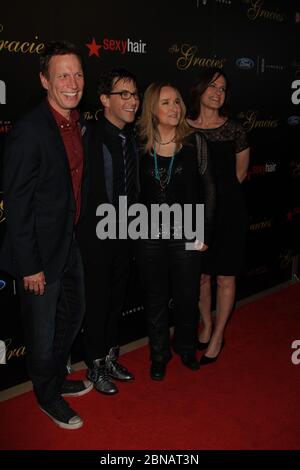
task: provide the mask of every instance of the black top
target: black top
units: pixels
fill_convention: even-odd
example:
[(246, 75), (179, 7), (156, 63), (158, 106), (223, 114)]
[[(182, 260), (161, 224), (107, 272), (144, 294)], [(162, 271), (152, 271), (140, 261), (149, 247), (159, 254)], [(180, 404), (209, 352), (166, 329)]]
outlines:
[(217, 205), (215, 230), (212, 242), (211, 249), (206, 252), (204, 258), (204, 272), (209, 274), (230, 275), (238, 275), (245, 267), (245, 244), (248, 226), (248, 221), (245, 203), (243, 197), (241, 185), (236, 176), (236, 160), (238, 157), (236, 154), (249, 147), (246, 132), (239, 122), (229, 119), (224, 124), (217, 128), (211, 129), (201, 129), (199, 132), (206, 137), (209, 147), (211, 159), (213, 164), (216, 178), (217, 196)]
[[(153, 204), (166, 204), (170, 206), (175, 203), (179, 204), (181, 207), (185, 204), (192, 204), (195, 210), (195, 204), (205, 203), (205, 222), (204, 229), (205, 241), (208, 245), (211, 237), (214, 216), (215, 204), (215, 189), (214, 178), (209, 158), (202, 175), (199, 169), (199, 162), (197, 156), (197, 147), (194, 136), (180, 148), (180, 149), (175, 155), (169, 183), (164, 187), (155, 177), (155, 165), (153, 152), (141, 155), (140, 166), (141, 202), (149, 208)], [(157, 156), (158, 169), (161, 182), (165, 183), (168, 177), (168, 171), (171, 161), (171, 157)], [(207, 147), (205, 141), (202, 137), (199, 150), (201, 153), (198, 158), (206, 158)]]
[[(236, 185), (238, 182), (236, 175), (236, 154), (244, 150), (249, 147), (246, 131), (244, 129), (241, 124), (229, 118), (224, 124), (219, 127), (211, 129), (201, 129), (201, 133), (203, 133), (209, 143), (210, 153), (213, 158), (217, 182), (217, 191), (218, 195), (223, 195), (231, 191), (231, 187)], [(229, 158), (216, 158), (216, 154), (219, 150), (221, 144), (221, 151), (227, 154)]]

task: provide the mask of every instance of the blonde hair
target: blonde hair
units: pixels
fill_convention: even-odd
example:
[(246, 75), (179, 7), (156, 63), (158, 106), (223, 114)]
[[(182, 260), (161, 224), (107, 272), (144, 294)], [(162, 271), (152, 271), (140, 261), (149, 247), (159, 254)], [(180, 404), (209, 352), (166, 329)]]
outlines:
[(158, 124), (158, 120), (156, 115), (160, 94), (163, 87), (170, 87), (175, 90), (178, 96), (180, 104), (181, 112), (180, 120), (176, 129), (176, 145), (178, 149), (182, 142), (187, 135), (191, 133), (190, 128), (186, 122), (185, 118), (186, 112), (186, 107), (179, 91), (176, 87), (168, 82), (154, 82), (148, 86), (145, 92), (143, 102), (141, 115), (137, 124), (139, 136), (142, 143), (142, 148), (145, 153), (149, 152), (154, 145), (155, 140), (158, 140), (158, 132), (157, 128)]

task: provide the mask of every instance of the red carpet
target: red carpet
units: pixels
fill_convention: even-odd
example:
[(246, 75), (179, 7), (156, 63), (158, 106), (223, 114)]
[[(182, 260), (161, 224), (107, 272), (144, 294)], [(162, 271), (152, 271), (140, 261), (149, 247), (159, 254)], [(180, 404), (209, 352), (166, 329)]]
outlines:
[[(123, 356), (121, 361), (137, 375), (133, 383), (118, 383), (120, 393), (110, 398), (93, 391), (86, 396), (70, 399), (71, 404), (85, 420), (84, 428), (74, 431), (59, 430), (37, 407), (32, 393), (27, 393), (14, 399), (0, 403), (1, 425), (0, 449), (110, 449), (182, 449), (250, 449), (291, 450), (299, 449), (300, 398), (300, 366), (291, 363), (291, 344), (296, 339), (300, 339), (300, 284), (298, 283), (240, 308), (234, 314), (226, 332), (226, 344), (218, 361), (214, 364), (203, 367), (197, 372), (190, 371), (182, 366), (178, 357), (174, 356), (169, 365), (166, 379), (162, 382), (151, 381), (149, 377), (148, 349), (145, 347)], [(75, 375), (82, 377), (83, 371)]]

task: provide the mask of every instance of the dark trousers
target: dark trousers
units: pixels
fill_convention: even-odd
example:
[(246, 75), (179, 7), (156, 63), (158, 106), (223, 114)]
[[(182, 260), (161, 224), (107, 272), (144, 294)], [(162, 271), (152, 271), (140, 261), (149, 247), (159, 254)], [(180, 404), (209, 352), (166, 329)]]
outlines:
[(66, 373), (66, 366), (72, 345), (82, 323), (85, 308), (84, 301), (84, 285), (82, 260), (76, 240), (74, 239), (71, 246), (65, 270), (57, 281), (45, 286), (45, 293), (41, 297), (23, 289), (23, 282), (19, 281), (19, 289), (21, 308), (23, 318), (27, 351), (27, 363), (29, 376), (33, 383), (34, 391), (38, 401), (42, 405), (46, 405), (60, 398), (61, 387)]
[(87, 304), (84, 331), (84, 335), (87, 365), (91, 366), (93, 361), (105, 357), (108, 353), (110, 348), (118, 345), (118, 335), (120, 318), (124, 304), (129, 274), (131, 255), (131, 240), (109, 240), (99, 241), (99, 248), (94, 254), (93, 259), (86, 260), (85, 266), (86, 274), (86, 300)]
[(171, 280), (171, 292), (174, 303), (174, 327), (173, 347), (179, 354), (186, 353), (195, 353), (196, 349), (197, 333), (199, 318), (198, 306), (200, 278), (200, 265), (201, 255), (196, 251), (185, 250), (185, 243), (181, 240), (139, 240), (137, 244), (137, 258), (144, 294), (145, 309), (149, 339), (151, 361), (167, 363), (171, 357), (169, 334), (168, 303), (169, 299), (169, 284)]

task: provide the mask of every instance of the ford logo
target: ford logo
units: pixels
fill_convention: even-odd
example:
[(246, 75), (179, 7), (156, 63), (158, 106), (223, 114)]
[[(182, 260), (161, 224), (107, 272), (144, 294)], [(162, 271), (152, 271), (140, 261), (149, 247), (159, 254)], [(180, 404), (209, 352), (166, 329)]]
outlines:
[(287, 120), (288, 124), (291, 126), (295, 126), (300, 124), (300, 116), (294, 115), (292, 116), (290, 116)]
[(6, 282), (5, 281), (0, 279), (0, 290), (4, 289), (6, 285)]
[(243, 69), (248, 70), (253, 68), (254, 66), (254, 62), (252, 59), (248, 58), (238, 58), (236, 61), (236, 65), (241, 69)]

